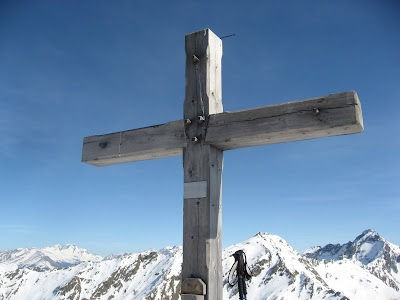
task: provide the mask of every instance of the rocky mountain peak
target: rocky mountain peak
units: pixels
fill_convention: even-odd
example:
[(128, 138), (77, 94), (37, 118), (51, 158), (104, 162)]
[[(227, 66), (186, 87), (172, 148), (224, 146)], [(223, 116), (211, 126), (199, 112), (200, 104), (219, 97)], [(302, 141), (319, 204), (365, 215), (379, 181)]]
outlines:
[(354, 243), (373, 242), (379, 241), (381, 240), (383, 241), (384, 239), (375, 231), (371, 229), (367, 229), (369, 230), (366, 230), (354, 240)]
[(307, 250), (303, 253), (306, 257), (315, 259), (320, 261), (325, 260), (330, 260), (351, 259), (358, 261), (365, 265), (366, 265), (383, 256), (385, 251), (385, 245), (387, 245), (387, 241), (380, 236), (377, 232), (371, 229), (367, 229), (352, 242), (349, 242), (345, 244), (329, 244), (323, 247), (313, 247)]

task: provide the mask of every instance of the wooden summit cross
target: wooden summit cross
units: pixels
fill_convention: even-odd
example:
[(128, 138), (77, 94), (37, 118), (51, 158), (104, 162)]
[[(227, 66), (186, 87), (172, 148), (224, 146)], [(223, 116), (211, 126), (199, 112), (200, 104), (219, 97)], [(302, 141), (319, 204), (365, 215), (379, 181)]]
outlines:
[(184, 110), (184, 119), (160, 125), (97, 136), (85, 137), (83, 143), (82, 162), (99, 166), (176, 156), (183, 156), (184, 174), (183, 259), (182, 274), (182, 300), (197, 299), (222, 300), (223, 279), (222, 266), (221, 220), (223, 151), (246, 147), (357, 133), (363, 131), (363, 123), (360, 103), (357, 94), (353, 91), (334, 94), (323, 97), (233, 112), (223, 112), (221, 86), (221, 72), (222, 42), (209, 28), (186, 35), (185, 39), (186, 59), (186, 76)]

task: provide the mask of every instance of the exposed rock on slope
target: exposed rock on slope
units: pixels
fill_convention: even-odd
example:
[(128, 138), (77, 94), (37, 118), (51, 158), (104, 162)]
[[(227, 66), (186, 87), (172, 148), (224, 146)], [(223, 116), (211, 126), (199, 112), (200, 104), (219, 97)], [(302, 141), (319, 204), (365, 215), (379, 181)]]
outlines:
[(315, 259), (319, 261), (327, 260), (328, 261), (333, 261), (350, 260), (354, 262), (359, 262), (372, 274), (381, 280), (387, 285), (398, 291), (400, 290), (400, 276), (399, 272), (400, 266), (400, 247), (390, 243), (383, 238), (376, 232), (370, 229), (365, 231), (352, 242), (349, 242), (343, 245), (338, 244), (334, 245), (330, 244), (324, 247), (314, 247), (308, 250), (304, 254), (306, 257)]

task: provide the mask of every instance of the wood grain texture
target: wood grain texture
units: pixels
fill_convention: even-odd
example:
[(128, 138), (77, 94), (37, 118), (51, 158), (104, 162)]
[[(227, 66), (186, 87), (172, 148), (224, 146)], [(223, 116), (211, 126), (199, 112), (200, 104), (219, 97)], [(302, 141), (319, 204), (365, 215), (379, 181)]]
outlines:
[[(222, 229), (221, 216), (221, 185), (223, 158), (223, 152), (205, 143), (205, 139), (210, 113), (216, 114), (222, 112), (221, 85), (221, 69), (222, 43), (220, 39), (208, 29), (186, 35), (185, 47), (186, 53), (186, 79), (184, 113), (184, 118), (193, 121), (189, 124), (185, 122), (185, 136), (187, 143), (183, 151), (184, 173), (184, 184), (202, 181), (207, 181), (207, 197), (199, 198), (184, 199), (183, 238), (183, 253), (182, 280), (189, 278), (199, 278), (205, 282), (207, 290), (205, 300), (222, 300), (222, 258), (221, 233)], [(204, 121), (198, 122), (199, 116), (204, 117)], [(195, 137), (198, 142), (192, 142)], [(193, 61), (193, 56), (197, 57)]]
[(197, 278), (187, 278), (182, 282), (181, 287), (182, 293), (187, 294), (205, 295), (206, 293), (206, 285), (201, 279)]
[(83, 142), (82, 161), (83, 162), (97, 166), (104, 166), (121, 163), (161, 158), (176, 156), (182, 156), (182, 149), (185, 145), (184, 130), (183, 120), (179, 120), (160, 125), (103, 135), (85, 137)]
[[(233, 112), (227, 112), (210, 115), (205, 123), (200, 124), (195, 120), (189, 125), (184, 125), (183, 119), (156, 126), (103, 135), (86, 137), (83, 144), (82, 161), (97, 166), (104, 166), (114, 164), (182, 155), (182, 148), (196, 136), (199, 140), (200, 145), (211, 145), (222, 150), (230, 150), (239, 148), (278, 143), (357, 133), (362, 132), (364, 128), (360, 101), (356, 93), (352, 91), (327, 96)], [(189, 110), (185, 116), (195, 119), (196, 114)], [(193, 151), (199, 154), (200, 148), (193, 147)], [(99, 147), (100, 142), (107, 145), (103, 148)], [(214, 105), (213, 112), (217, 106), (222, 110), (222, 106)], [(317, 108), (318, 114), (313, 110)], [(196, 109), (201, 104), (197, 103)], [(213, 93), (217, 94), (215, 88)]]
[(228, 150), (246, 147), (310, 139), (332, 136), (358, 133), (363, 131), (363, 123), (362, 119), (361, 106), (356, 93), (354, 91), (334, 94), (328, 96), (269, 106), (233, 112), (226, 112), (210, 116), (207, 132), (206, 140), (206, 144), (210, 144), (222, 150)]
[(205, 298), (205, 296), (204, 295), (188, 294), (182, 294), (181, 296), (181, 300), (204, 300)]
[(222, 299), (222, 191), (223, 151), (208, 145), (202, 145), (202, 157), (193, 157), (184, 149), (184, 156), (185, 165), (196, 165), (197, 168), (202, 168), (202, 173), (207, 179), (207, 197), (201, 198), (192, 198), (184, 199), (183, 230), (183, 255), (182, 276), (183, 280), (187, 278), (200, 278), (207, 284), (207, 292), (206, 299)]

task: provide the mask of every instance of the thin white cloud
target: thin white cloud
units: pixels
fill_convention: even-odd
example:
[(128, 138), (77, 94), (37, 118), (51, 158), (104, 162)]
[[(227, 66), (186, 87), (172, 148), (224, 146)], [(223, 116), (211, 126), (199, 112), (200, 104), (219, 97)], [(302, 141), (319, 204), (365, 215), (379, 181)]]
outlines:
[(27, 227), (23, 225), (7, 224), (0, 224), (0, 231), (10, 232), (15, 233), (28, 234), (32, 232), (27, 228)]

